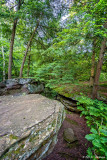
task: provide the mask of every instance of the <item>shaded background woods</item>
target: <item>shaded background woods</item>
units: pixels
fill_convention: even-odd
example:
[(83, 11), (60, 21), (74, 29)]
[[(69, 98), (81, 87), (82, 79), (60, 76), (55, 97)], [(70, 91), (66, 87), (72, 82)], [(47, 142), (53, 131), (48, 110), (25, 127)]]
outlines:
[(81, 1), (81, 3), (78, 1), (57, 1), (49, 0), (41, 1), (20, 0), (16, 0), (12, 1), (8, 0), (0, 2), (0, 16), (1, 20), (0, 25), (0, 29), (1, 33), (0, 38), (0, 81), (8, 78), (27, 77), (32, 77), (45, 82), (49, 87), (56, 87), (56, 85), (61, 84), (77, 83), (81, 81), (88, 81), (91, 86), (93, 86), (93, 98), (96, 98), (98, 89), (99, 79), (101, 82), (106, 81), (107, 77), (107, 67), (106, 42), (106, 32), (107, 28), (106, 15), (106, 4), (105, 0), (96, 2), (97, 1)]

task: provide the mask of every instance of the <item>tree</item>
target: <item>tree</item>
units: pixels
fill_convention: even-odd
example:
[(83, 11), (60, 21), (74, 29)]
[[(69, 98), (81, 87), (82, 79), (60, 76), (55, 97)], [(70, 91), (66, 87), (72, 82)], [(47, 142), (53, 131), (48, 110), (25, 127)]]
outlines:
[(13, 25), (12, 33), (10, 45), (10, 50), (9, 59), (8, 72), (8, 79), (11, 79), (12, 73), (12, 64), (13, 52), (13, 48), (15, 36), (16, 29), (17, 23), (17, 19), (15, 19)]
[[(66, 63), (70, 64), (69, 65), (65, 71), (64, 67), (62, 73), (64, 72), (66, 74), (68, 69), (68, 71), (73, 70), (71, 77), (74, 77), (71, 79), (75, 79), (81, 80), (80, 76), (81, 77), (83, 76), (82, 80), (86, 78), (89, 79), (88, 74), (89, 76), (89, 70), (91, 71), (91, 75), (90, 79), (91, 85), (93, 85), (95, 72), (96, 71), (95, 81), (97, 81), (96, 83), (98, 84), (99, 79), (101, 71), (101, 67), (102, 63), (100, 59), (101, 55), (98, 57), (98, 53), (102, 54), (102, 48), (100, 52), (100, 44), (102, 44), (101, 39), (105, 39), (106, 35), (106, 28), (104, 27), (103, 26), (106, 20), (106, 2), (104, 1), (98, 1), (97, 4), (95, 0), (90, 3), (89, 1), (82, 1), (82, 4), (78, 1), (74, 1), (74, 5), (71, 7), (72, 11), (70, 12), (69, 21), (68, 27), (58, 34), (59, 35), (54, 41), (54, 47), (50, 47), (50, 51), (49, 49), (45, 52), (49, 52), (51, 59), (52, 57), (58, 66), (61, 66), (59, 65), (61, 61), (62, 60), (66, 59)], [(53, 78), (57, 77), (58, 79), (58, 71), (56, 75), (56, 73), (55, 69), (53, 70), (49, 70), (48, 69), (47, 74), (53, 75), (55, 75), (50, 77)], [(95, 56), (97, 60), (99, 58), (99, 62), (97, 67), (95, 70)], [(51, 63), (53, 67), (53, 62), (50, 62), (50, 66), (49, 64), (47, 64), (47, 68), (51, 67)], [(90, 47), (91, 52), (85, 49), (93, 43)], [(55, 60), (55, 59), (58, 55), (60, 57), (60, 61)], [(38, 74), (42, 69), (44, 70), (44, 65), (43, 68), (41, 66)], [(73, 60), (74, 64), (70, 63), (70, 59)], [(45, 74), (46, 76), (45, 70), (44, 73), (44, 79), (46, 78)], [(61, 78), (62, 80), (64, 77), (64, 75), (62, 74)], [(68, 73), (65, 80), (69, 77)], [(63, 61), (63, 66), (66, 66), (64, 62)], [(90, 42), (88, 41), (92, 42), (86, 44), (86, 42)], [(52, 53), (54, 53), (54, 58), (52, 55)], [(92, 53), (92, 57), (91, 59), (91, 54), (89, 53)], [(104, 45), (103, 43), (103, 46), (105, 49)], [(46, 69), (46, 64), (45, 67)], [(86, 72), (87, 74), (84, 73)], [(93, 89), (94, 91), (94, 86)]]
[(95, 71), (95, 62), (96, 48), (96, 39), (94, 39), (93, 44), (93, 50), (92, 57), (91, 70), (90, 82), (90, 86), (93, 86), (94, 85), (94, 81)]
[[(96, 70), (95, 78), (94, 80), (93, 91), (92, 95), (93, 99), (98, 98), (97, 94), (99, 82), (100, 75), (103, 62), (104, 52), (105, 54), (106, 48), (106, 41), (107, 33), (106, 28), (107, 30), (106, 13), (106, 6), (107, 8), (106, 1), (105, 0), (101, 0), (97, 1), (91, 1), (91, 3), (90, 3), (87, 1), (82, 1), (81, 5), (77, 0), (75, 3), (75, 5), (79, 6), (79, 8), (83, 7), (82, 9), (82, 13), (84, 13), (85, 25), (84, 29), (86, 30), (86, 35), (92, 36), (93, 40), (93, 47), (92, 62), (91, 75), (90, 80), (91, 86), (93, 82), (93, 78), (95, 69), (95, 51), (96, 45), (99, 45), (99, 41), (101, 44), (101, 49), (100, 47), (98, 51), (97, 49), (97, 52), (100, 52), (99, 57), (99, 58)], [(96, 40), (93, 38), (96, 37)], [(91, 29), (88, 27), (92, 27)], [(81, 13), (81, 11), (78, 12)], [(102, 41), (100, 40), (101, 38), (102, 40)], [(76, 9), (75, 7), (74, 10)], [(96, 42), (97, 40), (97, 43)]]
[(106, 39), (105, 37), (101, 44), (100, 55), (99, 53), (99, 58), (97, 66), (95, 78), (94, 82), (93, 91), (92, 95), (93, 99), (98, 98), (98, 94), (97, 90), (98, 92), (99, 80), (101, 71), (103, 62), (104, 55), (106, 50)]
[[(39, 2), (36, 0), (37, 1), (32, 1), (32, 4), (29, 0), (27, 3), (26, 12), (27, 10), (27, 17), (29, 13), (29, 16), (32, 18), (30, 24), (34, 19), (33, 25), (35, 24), (36, 25), (33, 31), (30, 38), (28, 43), (26, 49), (23, 60), (21, 66), (20, 70), (20, 74), (19, 77), (22, 77), (22, 74), (25, 62), (29, 48), (31, 45), (32, 41), (34, 38), (35, 32), (37, 32), (37, 37), (42, 40), (43, 38), (43, 40), (46, 44), (48, 40), (48, 46), (49, 44), (49, 40), (51, 43), (51, 39), (53, 39), (53, 35), (55, 38), (55, 33), (57, 30), (57, 26), (55, 29), (55, 23), (58, 22), (59, 18), (59, 16), (60, 12), (56, 14), (55, 12), (56, 15), (54, 15), (54, 11), (52, 11), (56, 9), (53, 8), (53, 4), (55, 4), (51, 2), (53, 1), (45, 0), (47, 1), (42, 1), (42, 0)], [(42, 38), (39, 35), (39, 33), (42, 34)], [(37, 22), (36, 24), (35, 23), (35, 17)], [(40, 40), (39, 41), (37, 40), (40, 44), (41, 43)], [(30, 9), (30, 14), (29, 11), (29, 7)], [(44, 46), (46, 45), (42, 45)], [(27, 18), (26, 19), (27, 21)], [(42, 43), (43, 44), (45, 43)]]
[[(1, 48), (1, 49), (3, 60), (3, 80), (5, 80), (5, 58), (4, 47), (2, 43)], [(2, 40), (2, 31), (1, 33), (1, 42)]]
[(28, 66), (27, 77), (29, 77), (30, 70), (30, 66), (31, 56), (29, 53), (28, 60)]
[[(16, 29), (18, 18), (16, 17), (13, 23), (12, 33), (11, 37), (10, 48), (9, 59), (8, 72), (8, 79), (11, 79), (12, 75), (12, 63), (13, 53), (13, 49), (14, 41), (15, 37)], [(22, 4), (22, 0), (18, 0), (18, 4), (17, 11), (19, 11)]]
[(30, 39), (27, 45), (27, 46), (24, 57), (22, 63), (20, 70), (20, 74), (19, 77), (22, 77), (22, 73), (23, 71), (24, 65), (26, 58), (29, 48), (31, 45), (31, 43), (33, 39), (35, 33), (38, 27), (39, 23), (39, 22), (38, 20), (36, 27), (35, 27)]
[(5, 56), (4, 51), (4, 47), (2, 45), (2, 49), (3, 61), (3, 80), (5, 80)]

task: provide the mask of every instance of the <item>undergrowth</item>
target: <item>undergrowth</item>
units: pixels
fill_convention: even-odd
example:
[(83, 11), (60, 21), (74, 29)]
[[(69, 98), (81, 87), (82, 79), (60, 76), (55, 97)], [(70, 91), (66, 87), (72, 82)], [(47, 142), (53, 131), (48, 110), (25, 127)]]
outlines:
[(107, 105), (101, 101), (95, 100), (93, 100), (84, 96), (82, 96), (77, 98), (78, 102), (78, 109), (82, 111), (81, 113), (81, 117), (83, 114), (87, 120), (87, 123), (90, 128), (90, 132), (92, 132), (84, 137), (89, 141), (92, 142), (93, 147), (92, 148), (88, 148), (87, 153), (89, 158), (94, 160), (98, 159), (102, 160), (107, 159)]

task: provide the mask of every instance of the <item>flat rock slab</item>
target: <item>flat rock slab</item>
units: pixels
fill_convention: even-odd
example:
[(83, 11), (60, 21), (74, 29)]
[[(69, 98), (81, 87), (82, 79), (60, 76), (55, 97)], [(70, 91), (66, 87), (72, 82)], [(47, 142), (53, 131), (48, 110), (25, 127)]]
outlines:
[(27, 95), (23, 96), (4, 96), (0, 97), (0, 136), (2, 136), (9, 133), (14, 134), (20, 137), (24, 130), (25, 130), (42, 121), (45, 119), (54, 112), (55, 108), (55, 105), (52, 100), (50, 100), (47, 98), (40, 95)]
[[(42, 134), (43, 134), (45, 138), (48, 134), (50, 135), (54, 130), (55, 134), (59, 128), (60, 127), (64, 117), (64, 107), (60, 102), (53, 100), (51, 100), (41, 95), (37, 94), (32, 94), (32, 95), (12, 96), (1, 96), (0, 99), (0, 156), (1, 156), (8, 152), (14, 157), (16, 153), (17, 152), (13, 153), (15, 148), (16, 152), (19, 146), (15, 146), (16, 145), (22, 141), (23, 138), (24, 150), (26, 151), (27, 149), (26, 156), (27, 157), (28, 157), (28, 152), (30, 156), (30, 154), (29, 150), (33, 147), (31, 140), (32, 139), (37, 135), (37, 129), (41, 130), (40, 131), (39, 134), (39, 142), (37, 139), (37, 145), (44, 141), (43, 138)], [(26, 150), (26, 142), (27, 144), (29, 140), (29, 148), (28, 146)], [(10, 148), (13, 147), (13, 143), (14, 144), (14, 148), (13, 149), (12, 154)], [(22, 156), (24, 152), (22, 148), (21, 155)], [(20, 153), (16, 155), (20, 157)], [(26, 137), (30, 137), (27, 140)], [(27, 158), (22, 158), (22, 159), (26, 159)], [(36, 148), (36, 144), (35, 142), (35, 146)], [(11, 159), (15, 159), (13, 158), (11, 157)], [(50, 129), (48, 128), (51, 127)]]

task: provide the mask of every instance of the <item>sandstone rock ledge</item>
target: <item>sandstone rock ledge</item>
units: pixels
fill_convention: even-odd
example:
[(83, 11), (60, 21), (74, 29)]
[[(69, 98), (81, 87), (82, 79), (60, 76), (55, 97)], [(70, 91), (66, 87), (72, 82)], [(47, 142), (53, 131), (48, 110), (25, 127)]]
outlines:
[(54, 100), (51, 100), (45, 97), (38, 94), (35, 95), (31, 94), (33, 95), (13, 96), (4, 96), (0, 97), (0, 159), (5, 160), (24, 160), (28, 159), (34, 160), (32, 159), (40, 160), (47, 156), (53, 149), (57, 141), (57, 134), (60, 127), (65, 116), (64, 107), (61, 103)]

